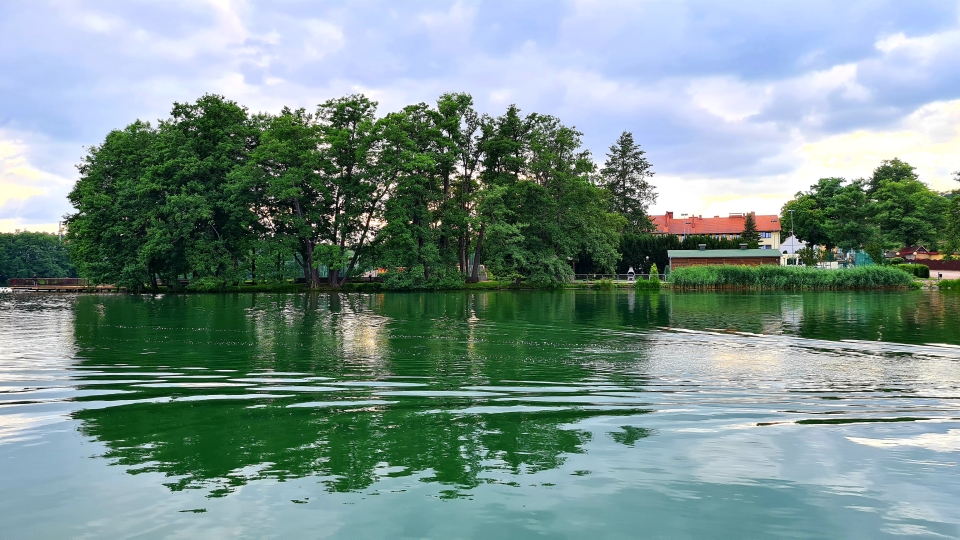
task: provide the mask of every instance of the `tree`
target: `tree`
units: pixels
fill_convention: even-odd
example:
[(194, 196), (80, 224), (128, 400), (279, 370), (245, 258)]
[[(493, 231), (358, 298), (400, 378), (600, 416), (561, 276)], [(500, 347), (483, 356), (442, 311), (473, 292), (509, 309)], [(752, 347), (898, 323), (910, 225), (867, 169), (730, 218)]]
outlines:
[(55, 278), (72, 277), (77, 277), (77, 269), (71, 264), (67, 247), (58, 236), (42, 233), (21, 232), (16, 234), (0, 233), (0, 284), (11, 278), (29, 278), (34, 276)]
[(807, 266), (816, 266), (822, 259), (822, 252), (817, 248), (813, 246), (810, 246), (797, 250), (796, 254), (803, 264)]
[[(960, 188), (953, 191), (947, 210), (945, 237), (945, 247), (946, 255), (952, 258), (954, 253), (960, 250)], [(955, 172), (955, 180), (960, 183), (960, 171)]]
[(145, 243), (139, 249), (141, 262), (146, 268), (152, 286), (156, 288), (156, 276), (162, 276), (168, 284), (176, 284), (180, 275), (191, 274), (194, 286), (215, 289), (237, 283), (244, 273), (239, 263), (249, 252), (251, 237), (249, 228), (259, 223), (252, 209), (255, 204), (250, 192), (230, 185), (233, 171), (244, 164), (257, 142), (257, 136), (245, 108), (221, 96), (208, 94), (193, 103), (174, 103), (170, 119), (160, 122), (155, 143), (156, 151), (140, 187), (147, 196), (158, 201), (155, 218), (148, 229)]
[(609, 149), (604, 167), (600, 171), (601, 184), (609, 192), (611, 210), (627, 219), (627, 231), (633, 232), (648, 231), (652, 226), (647, 212), (650, 205), (656, 202), (657, 194), (649, 180), (655, 173), (651, 170), (652, 166), (644, 156), (645, 152), (634, 141), (632, 133), (624, 131), (613, 145)]
[(589, 153), (581, 148), (581, 133), (564, 125), (556, 117), (534, 114), (523, 117), (515, 106), (510, 106), (503, 116), (482, 122), (481, 149), (483, 153), (482, 188), (479, 193), (478, 218), (480, 225), (474, 258), (479, 263), (481, 253), (489, 270), (500, 279), (517, 281), (525, 279), (535, 285), (552, 286), (568, 280), (572, 272), (571, 264), (577, 257), (588, 256), (605, 268), (612, 268), (618, 258), (619, 229), (625, 225), (625, 219), (609, 211), (603, 190), (589, 180), (595, 169)]
[(749, 213), (745, 216), (744, 229), (740, 236), (740, 240), (747, 243), (749, 248), (754, 249), (759, 247), (760, 234), (757, 228), (756, 222), (753, 213)]
[(452, 165), (450, 149), (454, 142), (440, 127), (438, 114), (425, 103), (405, 108), (403, 112), (390, 114), (384, 120), (389, 123), (386, 138), (402, 157), (395, 187), (386, 205), (385, 218), (387, 223), (378, 235), (380, 261), (389, 270), (384, 282), (389, 289), (422, 289), (451, 288), (463, 286), (463, 275), (458, 272), (456, 254), (449, 241), (451, 229), (444, 219), (449, 208), (446, 204), (449, 192), (449, 181)]
[(321, 173), (320, 139), (314, 116), (301, 109), (293, 111), (285, 107), (279, 116), (263, 118), (264, 126), (259, 145), (252, 153), (246, 165), (234, 174), (236, 185), (250, 193), (260, 193), (254, 206), (258, 214), (258, 221), (263, 228), (263, 240), (274, 239), (282, 253), (284, 244), (302, 268), (306, 283), (312, 287), (319, 286), (319, 277), (314, 261), (314, 252), (322, 237), (322, 232), (329, 222), (330, 190)]
[(871, 220), (879, 227), (885, 241), (894, 246), (912, 246), (922, 241), (935, 248), (940, 235), (946, 226), (946, 214), (948, 203), (946, 199), (930, 189), (918, 179), (913, 167), (897, 159), (883, 162), (874, 172), (869, 182), (867, 193), (872, 203)]
[(71, 258), (81, 274), (95, 283), (111, 283), (139, 290), (149, 279), (149, 261), (141, 257), (141, 250), (147, 239), (149, 231), (157, 221), (157, 211), (163, 203), (163, 198), (153, 191), (145, 190), (143, 186), (148, 170), (156, 160), (155, 156), (157, 132), (147, 123), (138, 120), (122, 130), (110, 131), (102, 144), (88, 148), (87, 154), (77, 168), (81, 176), (67, 197), (77, 211), (65, 217), (68, 225), (67, 241)]

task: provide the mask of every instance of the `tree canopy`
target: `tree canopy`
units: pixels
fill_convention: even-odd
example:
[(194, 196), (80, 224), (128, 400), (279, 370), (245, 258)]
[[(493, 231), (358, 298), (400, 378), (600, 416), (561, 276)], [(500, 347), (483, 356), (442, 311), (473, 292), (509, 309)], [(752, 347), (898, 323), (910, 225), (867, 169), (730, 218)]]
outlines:
[(455, 286), (476, 275), (481, 263), (499, 280), (522, 280), (546, 287), (569, 280), (577, 260), (589, 259), (594, 266), (611, 272), (621, 256), (618, 249), (623, 229), (640, 230), (647, 226), (646, 209), (656, 196), (649, 183), (650, 165), (627, 131), (619, 138), (599, 176), (590, 153), (582, 147), (582, 133), (555, 117), (534, 113), (525, 115), (514, 105), (497, 117), (478, 114), (468, 93), (442, 95), (435, 104), (418, 103), (378, 117), (377, 103), (360, 94), (325, 101), (313, 111), (284, 109), (278, 114), (256, 114), (221, 96), (207, 94), (193, 103), (174, 103), (170, 117), (154, 126), (141, 120), (108, 134), (103, 143), (90, 148), (79, 168), (80, 178), (69, 197), (76, 211), (68, 217), (70, 252), (82, 272), (96, 282), (109, 282), (132, 288), (189, 280), (192, 287), (213, 290), (247, 279), (277, 280), (291, 277), (290, 264), (295, 264), (307, 285), (338, 287), (363, 270), (385, 269), (385, 284), (391, 288), (418, 289)]
[(4, 284), (9, 278), (29, 278), (34, 276), (60, 278), (77, 276), (77, 269), (71, 264), (66, 247), (58, 236), (42, 233), (21, 232), (16, 234), (8, 233), (0, 233), (0, 284)]
[(940, 244), (951, 251), (959, 245), (951, 241), (951, 199), (932, 190), (918, 178), (914, 167), (898, 159), (883, 161), (868, 179), (822, 178), (807, 191), (799, 193), (781, 209), (781, 223), (790, 223), (791, 213), (796, 236), (803, 241), (828, 248), (839, 247), (847, 250), (864, 249), (878, 257), (883, 250), (923, 244), (930, 249), (937, 249)]

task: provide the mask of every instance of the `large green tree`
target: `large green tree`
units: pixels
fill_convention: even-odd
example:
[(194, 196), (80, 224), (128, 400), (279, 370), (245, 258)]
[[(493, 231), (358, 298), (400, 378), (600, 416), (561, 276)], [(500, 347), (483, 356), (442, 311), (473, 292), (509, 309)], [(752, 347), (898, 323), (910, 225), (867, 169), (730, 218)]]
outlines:
[(157, 133), (147, 122), (136, 121), (122, 130), (115, 130), (109, 133), (102, 144), (91, 147), (77, 168), (81, 176), (67, 197), (77, 211), (67, 216), (68, 232), (67, 237), (71, 258), (81, 274), (96, 283), (111, 283), (139, 290), (149, 279), (151, 260), (141, 252), (151, 229), (158, 220), (157, 212), (163, 203), (163, 197), (154, 190), (144, 189), (143, 184), (149, 169), (156, 160), (155, 156)]
[(589, 256), (600, 267), (611, 270), (618, 259), (619, 230), (625, 225), (624, 218), (608, 211), (605, 194), (589, 180), (595, 168), (589, 153), (581, 148), (581, 133), (564, 125), (556, 117), (534, 114), (524, 118), (512, 105), (505, 115), (487, 125), (484, 143), (486, 155), (485, 190), (481, 213), (490, 235), (486, 249), (488, 267), (498, 278), (516, 280), (525, 279), (536, 285), (549, 286), (567, 281), (572, 273), (571, 262), (581, 255)]
[(605, 164), (600, 171), (601, 184), (609, 193), (609, 199), (612, 210), (625, 218), (629, 232), (647, 231), (652, 227), (648, 214), (648, 207), (656, 202), (657, 194), (649, 179), (655, 174), (640, 145), (635, 143), (632, 133), (625, 130), (607, 152)]
[(897, 159), (882, 162), (869, 181), (867, 193), (873, 204), (871, 220), (878, 226), (884, 239), (892, 245), (911, 246), (923, 242), (934, 248), (946, 224), (946, 214), (948, 201), (919, 180), (913, 167)]

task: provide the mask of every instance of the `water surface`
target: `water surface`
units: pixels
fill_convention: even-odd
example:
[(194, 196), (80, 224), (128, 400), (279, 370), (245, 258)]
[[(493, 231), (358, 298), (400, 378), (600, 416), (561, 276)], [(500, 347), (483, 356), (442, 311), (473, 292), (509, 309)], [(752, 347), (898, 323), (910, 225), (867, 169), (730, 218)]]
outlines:
[(499, 293), (129, 296), (4, 295), (0, 299), (0, 536), (7, 538), (124, 537), (553, 538), (852, 537), (960, 537), (960, 295), (921, 292), (772, 294), (571, 292)]

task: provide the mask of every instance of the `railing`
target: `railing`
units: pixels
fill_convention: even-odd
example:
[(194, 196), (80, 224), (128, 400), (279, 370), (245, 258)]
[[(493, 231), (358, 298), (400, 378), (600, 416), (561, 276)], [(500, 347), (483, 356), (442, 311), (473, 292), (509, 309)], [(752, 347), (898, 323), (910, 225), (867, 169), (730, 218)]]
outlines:
[(7, 287), (22, 287), (45, 286), (70, 286), (85, 287), (90, 285), (88, 279), (82, 278), (9, 278), (7, 281)]
[[(617, 281), (629, 281), (630, 275), (628, 274), (574, 274), (574, 281), (598, 281), (602, 279), (607, 279)], [(634, 280), (649, 280), (651, 275), (657, 275), (661, 281), (666, 280), (666, 274), (639, 274), (634, 274)]]

